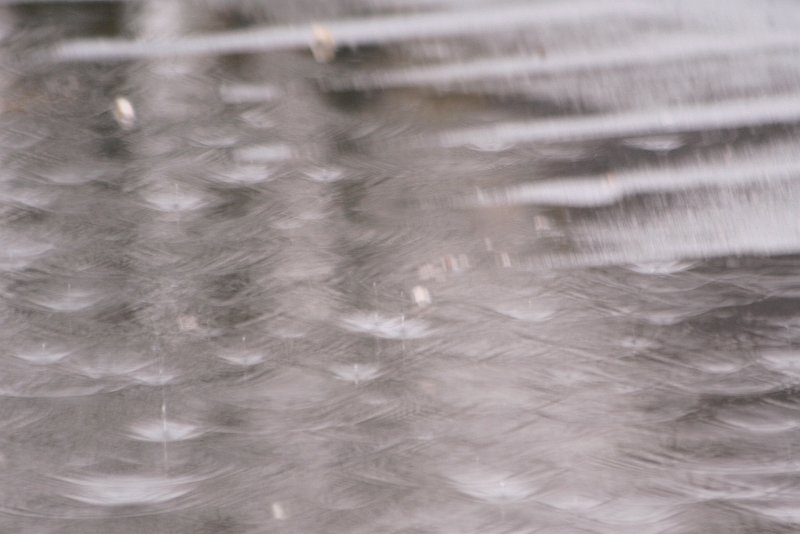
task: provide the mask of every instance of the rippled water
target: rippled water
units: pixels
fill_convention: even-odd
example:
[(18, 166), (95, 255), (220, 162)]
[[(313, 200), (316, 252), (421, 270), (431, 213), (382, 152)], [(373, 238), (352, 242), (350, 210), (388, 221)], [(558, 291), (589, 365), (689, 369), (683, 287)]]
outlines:
[(780, 0), (623, 1), (355, 0), (345, 1), (150, 0), (94, 2), (17, 0), (0, 3), (1, 58), (0, 303), (0, 532), (37, 534), (150, 533), (705, 533), (794, 533), (800, 531), (800, 353), (795, 334), (800, 328), (800, 186), (796, 139), (800, 117), (800, 5)]

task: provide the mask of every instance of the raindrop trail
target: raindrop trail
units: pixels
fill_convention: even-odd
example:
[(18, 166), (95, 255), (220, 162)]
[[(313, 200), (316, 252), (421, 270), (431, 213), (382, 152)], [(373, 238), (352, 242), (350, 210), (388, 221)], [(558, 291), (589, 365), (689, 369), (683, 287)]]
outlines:
[(71, 61), (120, 60), (137, 58), (190, 56), (256, 52), (310, 48), (315, 42), (314, 27), (323, 27), (329, 32), (337, 46), (354, 46), (391, 43), (423, 38), (476, 34), (513, 29), (533, 24), (539, 25), (586, 20), (601, 17), (620, 16), (629, 18), (663, 13), (664, 10), (634, 2), (580, 1), (567, 4), (521, 5), (516, 4), (442, 12), (396, 15), (358, 19), (337, 20), (301, 26), (292, 25), (243, 30), (233, 30), (222, 33), (184, 37), (167, 41), (150, 42), (113, 39), (86, 39), (63, 42), (52, 50), (53, 59)]
[[(793, 35), (754, 35), (737, 36), (735, 40), (728, 38), (713, 38), (688, 34), (669, 38), (649, 39), (629, 43), (623, 47), (615, 47), (549, 55), (542, 57), (527, 55), (455, 62), (406, 68), (379, 70), (356, 75), (346, 78), (325, 80), (325, 87), (334, 90), (363, 90), (425, 86), (444, 87), (459, 83), (487, 81), (504, 78), (517, 79), (525, 76), (566, 75), (581, 72), (596, 72), (602, 70), (625, 68), (649, 68), (667, 63), (688, 61), (695, 62), (769, 52), (794, 51), (800, 48), (800, 39)], [(254, 97), (259, 96), (255, 91), (250, 90)]]
[(622, 113), (597, 115), (585, 117), (570, 117), (559, 119), (500, 123), (487, 128), (471, 128), (452, 131), (441, 134), (438, 139), (443, 147), (481, 146), (487, 143), (504, 146), (516, 143), (534, 143), (573, 142), (624, 137), (728, 129), (794, 123), (800, 121), (800, 94), (788, 94), (773, 97), (740, 99), (686, 106), (639, 110)]

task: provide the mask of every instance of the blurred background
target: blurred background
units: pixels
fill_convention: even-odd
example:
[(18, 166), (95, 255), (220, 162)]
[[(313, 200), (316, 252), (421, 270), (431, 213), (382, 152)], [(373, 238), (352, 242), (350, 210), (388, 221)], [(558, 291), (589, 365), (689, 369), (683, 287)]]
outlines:
[(800, 5), (791, 0), (261, 0), (1, 0), (0, 5), (0, 366), (0, 532), (29, 534), (462, 533), (499, 534), (755, 534), (800, 532), (800, 352), (795, 334), (800, 328), (800, 154), (796, 145), (800, 115)]

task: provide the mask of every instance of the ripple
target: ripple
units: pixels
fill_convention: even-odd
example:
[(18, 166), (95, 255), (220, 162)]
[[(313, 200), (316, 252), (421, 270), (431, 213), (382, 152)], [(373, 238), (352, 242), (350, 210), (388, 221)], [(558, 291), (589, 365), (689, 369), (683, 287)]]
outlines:
[(208, 196), (201, 193), (184, 187), (180, 188), (176, 186), (173, 188), (164, 188), (151, 190), (144, 193), (142, 197), (148, 205), (159, 211), (166, 212), (184, 212), (196, 210), (207, 206), (211, 203)]
[(687, 361), (687, 365), (700, 371), (713, 374), (726, 374), (738, 372), (751, 363), (744, 357), (728, 353), (720, 353), (708, 352), (694, 357)]
[[(134, 377), (134, 373), (145, 371), (155, 366), (155, 361), (144, 359), (139, 355), (122, 352), (116, 353), (109, 353), (94, 355), (68, 362), (69, 369), (83, 376), (94, 379), (117, 377), (128, 378)], [(159, 374), (154, 369), (153, 373)]]
[(796, 505), (796, 500), (788, 501), (781, 499), (770, 498), (769, 500), (763, 500), (753, 503), (745, 503), (741, 506), (748, 510), (773, 519), (789, 523), (796, 525), (800, 525), (800, 510)]
[(240, 139), (241, 135), (239, 131), (234, 128), (228, 128), (218, 125), (197, 127), (189, 131), (188, 138), (189, 141), (199, 146), (213, 148), (229, 147), (235, 145)]
[(370, 334), (376, 337), (390, 339), (414, 339), (426, 337), (431, 333), (428, 322), (418, 319), (407, 319), (403, 316), (388, 317), (375, 313), (356, 313), (342, 319), (342, 326), (347, 330), (354, 332)]
[(331, 372), (339, 379), (353, 383), (357, 385), (362, 382), (367, 382), (379, 377), (382, 373), (381, 369), (376, 365), (364, 364), (355, 364), (351, 365), (339, 365), (331, 367)]
[(607, 502), (603, 505), (585, 511), (589, 517), (611, 525), (648, 525), (662, 523), (679, 512), (679, 508), (667, 499), (654, 497), (648, 499), (644, 497), (624, 497)]
[(236, 160), (245, 163), (269, 163), (286, 161), (292, 158), (294, 154), (293, 150), (289, 145), (279, 144), (273, 144), (269, 145), (257, 145), (244, 147), (235, 149), (234, 156)]
[(59, 362), (71, 354), (75, 350), (69, 348), (57, 346), (53, 346), (46, 343), (42, 343), (38, 345), (24, 349), (18, 349), (14, 352), (14, 356), (20, 359), (36, 364), (50, 364)]
[(229, 351), (218, 354), (219, 358), (233, 365), (242, 366), (247, 367), (257, 365), (265, 361), (265, 356), (262, 352), (246, 351)]
[(270, 169), (261, 165), (240, 165), (214, 174), (214, 178), (219, 182), (237, 184), (255, 184), (268, 182), (273, 180), (274, 176)]
[(637, 351), (645, 351), (659, 348), (661, 344), (653, 339), (645, 337), (628, 336), (621, 339), (620, 345), (625, 348), (631, 349)]
[(54, 249), (54, 245), (26, 238), (22, 236), (15, 236), (5, 235), (0, 238), (0, 268), (9, 269), (17, 269), (22, 268), (30, 264), (33, 260)]
[(56, 201), (58, 197), (57, 191), (40, 187), (35, 187), (26, 185), (20, 186), (10, 186), (6, 184), (2, 184), (2, 193), (4, 202), (17, 204), (31, 208), (45, 210), (50, 208)]
[(29, 299), (32, 303), (56, 312), (73, 312), (85, 310), (92, 307), (100, 302), (105, 295), (101, 293), (101, 289), (94, 287), (75, 287), (64, 284), (64, 287), (54, 288), (52, 287), (31, 296)]
[(536, 303), (530, 301), (526, 303), (505, 304), (497, 307), (495, 311), (507, 316), (520, 321), (537, 323), (547, 321), (551, 319), (556, 315), (557, 311), (554, 307), (546, 304)]
[(312, 167), (304, 170), (303, 173), (307, 178), (315, 182), (327, 183), (339, 181), (344, 177), (344, 171), (335, 167)]
[(731, 427), (757, 433), (777, 433), (792, 430), (798, 426), (796, 413), (783, 413), (775, 406), (767, 404), (759, 404), (754, 406), (746, 406), (730, 407), (718, 410), (716, 414), (716, 419)]
[(92, 505), (101, 506), (149, 505), (164, 503), (185, 495), (193, 491), (201, 478), (194, 476), (183, 476), (179, 477), (157, 476), (109, 475), (105, 476), (65, 477), (58, 479), (71, 485), (63, 495), (73, 500)]
[(193, 424), (176, 421), (165, 421), (161, 419), (152, 419), (138, 422), (129, 427), (130, 433), (133, 438), (138, 440), (156, 442), (189, 440), (203, 434), (204, 430)]
[(50, 168), (43, 168), (37, 169), (37, 175), (48, 182), (61, 185), (80, 185), (95, 181), (101, 178), (106, 171), (101, 167), (96, 166), (88, 168), (85, 166), (68, 166), (70, 165)]
[(474, 499), (494, 504), (520, 502), (528, 500), (539, 490), (529, 482), (520, 479), (508, 473), (494, 472), (481, 469), (470, 468), (446, 476), (456, 490)]
[(651, 324), (661, 326), (666, 326), (675, 325), (697, 314), (697, 311), (681, 309), (679, 310), (641, 311), (639, 312), (642, 319)]
[(264, 84), (259, 85), (255, 84), (233, 83), (229, 83), (221, 86), (219, 91), (221, 100), (227, 103), (234, 104), (238, 104), (268, 102), (279, 99), (283, 92), (277, 86)]
[(141, 384), (152, 386), (162, 386), (174, 382), (179, 375), (175, 372), (170, 371), (166, 371), (153, 365), (151, 365), (131, 370), (126, 376)]
[(545, 492), (535, 498), (536, 501), (558, 509), (577, 513), (597, 507), (609, 500), (608, 497), (601, 498), (591, 493), (591, 489), (588, 485), (585, 489), (576, 490), (575, 488), (567, 487)]
[(765, 351), (761, 353), (759, 359), (764, 366), (770, 370), (794, 377), (800, 377), (800, 351), (786, 350), (773, 350), (769, 351)]
[(672, 274), (685, 271), (691, 269), (697, 262), (690, 262), (672, 261), (670, 262), (658, 262), (633, 264), (628, 267), (630, 270), (641, 274), (656, 275)]

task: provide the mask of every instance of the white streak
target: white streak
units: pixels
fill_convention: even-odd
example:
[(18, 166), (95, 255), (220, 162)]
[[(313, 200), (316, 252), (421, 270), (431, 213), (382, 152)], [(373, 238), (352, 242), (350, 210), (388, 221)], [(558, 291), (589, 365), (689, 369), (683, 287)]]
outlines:
[(580, 72), (593, 72), (606, 69), (642, 67), (680, 61), (696, 61), (709, 58), (748, 55), (767, 52), (800, 50), (800, 39), (795, 35), (764, 35), (756, 34), (721, 38), (692, 35), (681, 35), (630, 43), (626, 45), (536, 57), (530, 55), (494, 58), (479, 60), (372, 72), (344, 80), (327, 82), (331, 88), (355, 88), (359, 89), (424, 86), (449, 86), (459, 82), (471, 82), (494, 79), (514, 79), (524, 76), (565, 75)]
[(678, 168), (631, 173), (602, 178), (570, 178), (529, 184), (490, 191), (480, 191), (475, 199), (467, 204), (474, 207), (521, 205), (532, 204), (580, 207), (599, 206), (611, 204), (627, 196), (635, 194), (677, 191), (708, 186), (724, 186), (800, 178), (800, 161), (785, 163), (760, 162), (737, 165), (711, 165), (703, 167)]
[(338, 20), (301, 26), (280, 26), (234, 31), (169, 40), (134, 41), (113, 39), (89, 39), (64, 42), (52, 50), (56, 59), (73, 60), (131, 59), (136, 58), (241, 53), (304, 48), (310, 49), (319, 41), (314, 28), (324, 27), (338, 46), (352, 46), (386, 43), (425, 38), (438, 38), (457, 35), (477, 34), (523, 27), (528, 25), (591, 20), (606, 16), (620, 16), (629, 17), (661, 13), (664, 9), (643, 5), (639, 2), (586, 0), (566, 3), (555, 2), (543, 5), (511, 5), (443, 12), (409, 14), (357, 19)]
[(574, 142), (586, 140), (683, 132), (749, 127), (771, 124), (788, 124), (800, 121), (800, 94), (790, 94), (776, 97), (741, 99), (676, 107), (640, 110), (624, 113), (505, 123), (486, 128), (476, 128), (452, 131), (440, 136), (440, 141), (444, 147), (472, 146), (478, 148), (488, 144), (492, 146), (510, 146), (516, 143), (526, 143)]

